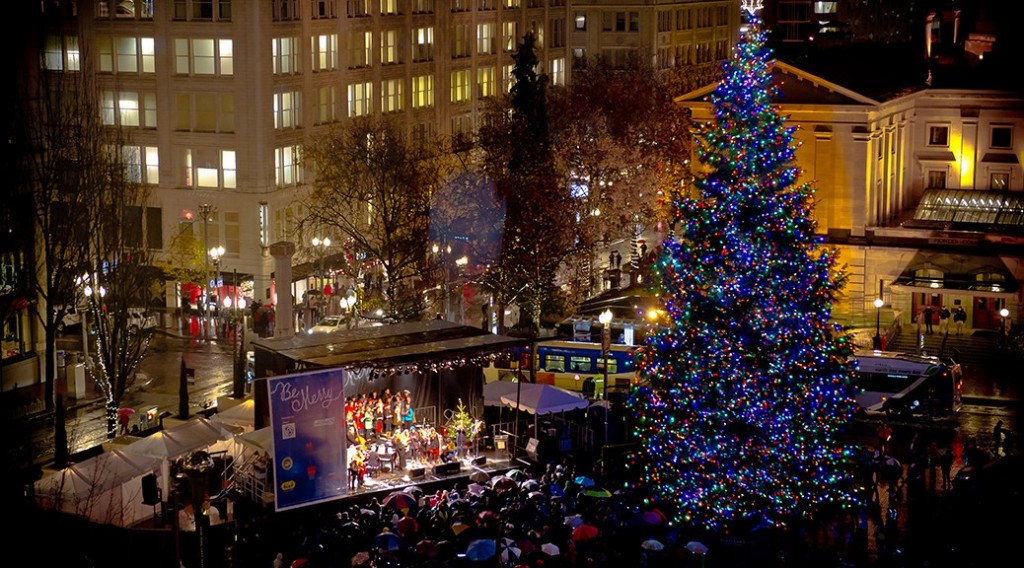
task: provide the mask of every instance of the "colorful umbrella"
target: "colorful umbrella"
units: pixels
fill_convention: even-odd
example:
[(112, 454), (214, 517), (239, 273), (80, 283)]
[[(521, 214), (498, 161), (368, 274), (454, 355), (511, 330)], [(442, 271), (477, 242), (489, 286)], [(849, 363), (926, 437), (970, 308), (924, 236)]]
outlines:
[(595, 482), (592, 478), (584, 476), (577, 476), (574, 480), (575, 483), (583, 487), (591, 487), (595, 486)]
[(470, 494), (477, 495), (482, 495), (486, 489), (484, 486), (474, 482), (469, 484), (467, 489)]
[(564, 524), (574, 529), (575, 529), (584, 524), (583, 518), (580, 515), (576, 514), (570, 516), (566, 516), (564, 520)]
[(598, 528), (592, 525), (584, 524), (573, 530), (571, 537), (573, 541), (584, 541), (592, 539), (598, 536), (599, 532)]
[(437, 547), (435, 542), (431, 540), (422, 540), (416, 544), (415, 549), (417, 555), (427, 558), (433, 558), (437, 556)]
[(494, 557), (496, 553), (496, 542), (492, 539), (478, 539), (470, 542), (466, 551), (466, 559), (473, 561), (478, 561), (487, 560)]
[(415, 497), (408, 493), (399, 491), (389, 494), (382, 502), (383, 507), (389, 507), (403, 511), (407, 511), (416, 507), (417, 505), (417, 501)]
[(387, 551), (400, 550), (402, 543), (401, 538), (396, 534), (385, 528), (384, 531), (374, 537), (374, 546), (380, 550)]
[(611, 493), (607, 490), (602, 488), (596, 487), (590, 487), (581, 491), (580, 495), (596, 498), (611, 498)]

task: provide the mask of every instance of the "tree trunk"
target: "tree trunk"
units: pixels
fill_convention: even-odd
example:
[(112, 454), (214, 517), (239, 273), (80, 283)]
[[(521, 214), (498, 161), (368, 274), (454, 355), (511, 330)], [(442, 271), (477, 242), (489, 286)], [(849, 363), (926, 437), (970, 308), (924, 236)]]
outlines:
[(69, 457), (68, 440), (66, 422), (66, 415), (63, 397), (59, 394), (56, 395), (54, 418), (54, 464), (57, 469), (62, 469), (68, 465)]
[(46, 380), (44, 386), (44, 400), (46, 409), (51, 411), (54, 407), (54, 401), (56, 374), (56, 363), (55, 359), (56, 349), (56, 342), (54, 326), (45, 326), (45, 351), (47, 356), (45, 358), (45, 374)]
[(119, 402), (109, 397), (106, 406), (107, 435), (108, 439), (114, 439), (118, 435), (120, 426), (118, 413), (119, 409)]

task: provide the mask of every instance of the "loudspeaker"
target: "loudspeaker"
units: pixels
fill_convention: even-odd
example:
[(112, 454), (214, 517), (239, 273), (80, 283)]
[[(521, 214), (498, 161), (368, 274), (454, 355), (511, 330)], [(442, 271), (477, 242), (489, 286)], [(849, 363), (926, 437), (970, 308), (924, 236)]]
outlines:
[(476, 458), (473, 458), (472, 463), (474, 465), (485, 465), (487, 460), (488, 459), (484, 456), (480, 456)]
[(408, 470), (408, 475), (410, 479), (413, 479), (425, 476), (425, 468), (421, 467), (419, 468), (412, 468)]
[(160, 503), (160, 491), (157, 485), (157, 480), (155, 474), (148, 474), (141, 479), (142, 484), (143, 504), (148, 505), (155, 505)]
[(434, 468), (434, 473), (438, 475), (459, 472), (461, 468), (461, 462), (451, 462), (449, 463), (437, 464)]

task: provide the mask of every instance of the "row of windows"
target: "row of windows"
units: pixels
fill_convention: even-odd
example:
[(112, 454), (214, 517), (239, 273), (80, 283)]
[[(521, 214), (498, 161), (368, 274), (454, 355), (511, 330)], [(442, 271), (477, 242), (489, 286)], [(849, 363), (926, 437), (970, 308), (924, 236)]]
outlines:
[[(717, 7), (705, 7), (690, 9), (666, 10), (657, 12), (657, 28), (659, 32), (681, 31), (696, 28), (704, 28), (728, 25), (728, 9), (724, 6)], [(639, 32), (639, 12), (622, 12), (601, 12), (602, 31), (609, 32)], [(576, 12), (574, 16), (574, 26), (576, 30), (583, 31), (587, 30), (588, 12)]]
[[(925, 189), (945, 189), (947, 186), (948, 169), (932, 169), (925, 172)], [(1010, 176), (1010, 172), (1005, 171), (1003, 172), (990, 172), (989, 177), (989, 190), (1005, 191), (1009, 189)]]
[[(237, 189), (237, 170), (236, 151), (210, 148), (187, 148), (181, 156), (180, 171), (182, 185), (187, 188), (198, 189)], [(122, 148), (126, 168), (125, 175), (127, 180), (137, 183), (156, 185), (160, 183), (160, 168), (159, 149), (154, 146), (137, 146), (129, 145)], [(298, 185), (302, 180), (302, 174), (298, 164), (301, 152), (298, 146), (288, 146), (275, 149), (275, 182), (280, 187)]]
[[(378, 60), (381, 65), (403, 64), (410, 57), (413, 62), (430, 61), (434, 59), (435, 39), (434, 27), (413, 28), (408, 34), (408, 46), (403, 45), (403, 31), (398, 29), (384, 30), (376, 33)], [(469, 57), (475, 44), (476, 54), (495, 54), (498, 48), (495, 23), (481, 23), (476, 26), (475, 37), (470, 24), (453, 26), (451, 32), (451, 52), (453, 58)], [(339, 39), (337, 34), (325, 34), (311, 37), (310, 48), (312, 71), (317, 72), (337, 70), (339, 66)], [(347, 67), (351, 69), (369, 67), (374, 64), (374, 31), (355, 31), (346, 35), (347, 49)], [(301, 72), (300, 63), (299, 38), (285, 37), (272, 40), (273, 70), (275, 74), (293, 74)], [(501, 25), (504, 51), (514, 51), (518, 37), (517, 22), (506, 22)], [(557, 34), (560, 41), (564, 42), (564, 34)]]
[[(1013, 145), (1013, 130), (1012, 126), (1006, 125), (994, 125), (990, 126), (989, 148), (996, 149), (1012, 149)], [(937, 147), (949, 147), (950, 143), (950, 125), (932, 125), (928, 127), (928, 138), (927, 142), (928, 146)]]
[[(404, 15), (403, 8), (414, 14), (430, 14), (435, 12), (435, 0), (309, 0), (309, 13), (311, 19), (331, 19), (339, 17), (339, 6), (344, 6), (345, 17), (352, 18), (368, 17), (374, 15)], [(450, 11), (455, 12), (471, 11), (475, 4), (477, 11), (492, 11), (500, 4), (506, 8), (521, 8), (521, 0), (451, 0)], [(272, 17), (274, 21), (293, 21), (302, 19), (301, 0), (272, 0)], [(543, 0), (527, 0), (527, 8), (540, 8), (544, 6)], [(566, 0), (550, 0), (549, 4), (553, 7), (564, 6)], [(211, 0), (190, 0), (194, 3), (206, 3)], [(176, 0), (182, 2), (187, 0)]]

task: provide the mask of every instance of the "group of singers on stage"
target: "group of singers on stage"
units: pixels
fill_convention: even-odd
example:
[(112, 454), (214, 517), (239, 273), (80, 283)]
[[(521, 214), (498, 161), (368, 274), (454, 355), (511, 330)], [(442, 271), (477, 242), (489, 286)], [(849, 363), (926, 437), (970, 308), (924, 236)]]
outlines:
[(458, 449), (454, 441), (446, 440), (442, 433), (432, 425), (415, 426), (415, 416), (409, 391), (392, 394), (388, 388), (380, 394), (373, 392), (347, 398), (345, 407), (349, 448), (349, 488), (354, 489), (362, 485), (367, 474), (372, 474), (384, 468), (384, 464), (390, 464), (389, 469), (394, 472), (405, 470), (410, 461), (429, 464), (449, 461), (458, 457)]

